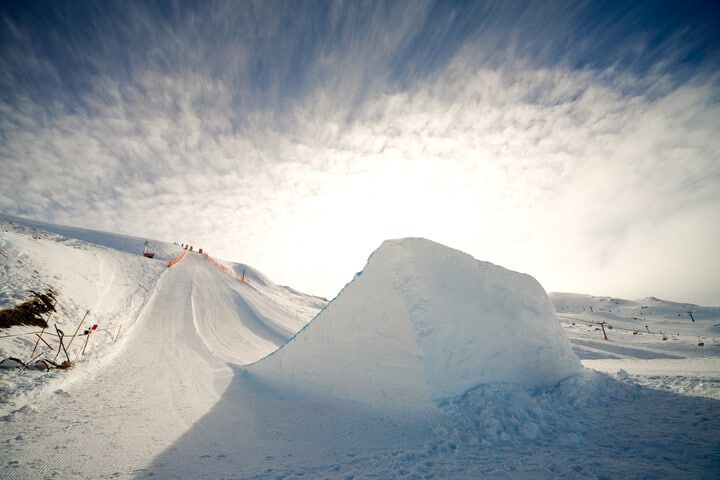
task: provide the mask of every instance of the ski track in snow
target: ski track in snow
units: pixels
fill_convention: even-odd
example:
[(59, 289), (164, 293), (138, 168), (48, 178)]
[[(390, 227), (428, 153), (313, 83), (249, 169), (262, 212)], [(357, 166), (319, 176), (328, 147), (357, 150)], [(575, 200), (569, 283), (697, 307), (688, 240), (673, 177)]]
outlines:
[(12, 415), (9, 424), (13, 426), (35, 425), (31, 429), (11, 439), (7, 451), (13, 457), (15, 453), (22, 459), (12, 470), (4, 472), (5, 478), (53, 477), (82, 478), (88, 475), (97, 478), (132, 474), (136, 466), (152, 459), (152, 446), (168, 445), (204, 413), (203, 407), (217, 399), (231, 371), (209, 353), (194, 330), (189, 291), (175, 286), (192, 284), (179, 282), (188, 271), (177, 269), (166, 272), (140, 328), (134, 330), (123, 351), (94, 378), (71, 389), (59, 390), (48, 401)]
[[(551, 387), (534, 389), (499, 383), (483, 385), (457, 399), (440, 401), (437, 411), (420, 416), (389, 415), (350, 401), (324, 399), (268, 385), (241, 366), (269, 354), (314, 316), (324, 302), (265, 282), (247, 285), (234, 281), (198, 254), (189, 254), (175, 267), (107, 252), (70, 240), (42, 234), (36, 240), (14, 227), (0, 237), (0, 249), (25, 262), (20, 270), (6, 263), (9, 278), (26, 288), (66, 282), (59, 319), (66, 330), (74, 327), (84, 308), (92, 307), (94, 317), (110, 324), (119, 311), (127, 310), (126, 326), (116, 345), (106, 333), (70, 372), (0, 371), (0, 479), (41, 478), (376, 479), (486, 478), (649, 479), (682, 478), (715, 479), (720, 468), (720, 357), (712, 333), (719, 335), (720, 309), (670, 304), (652, 300), (646, 304), (567, 294), (551, 296), (574, 349), (588, 369)], [(7, 351), (26, 352), (29, 341), (13, 341)], [(697, 323), (678, 317), (690, 308), (696, 310)], [(86, 266), (77, 267), (82, 255), (96, 255)], [(114, 240), (113, 244), (138, 246), (138, 240)], [(604, 340), (598, 322), (605, 321), (609, 340)], [(74, 267), (85, 280), (66, 276)], [(157, 248), (173, 258), (173, 248)], [(20, 301), (17, 290), (7, 295)], [(65, 255), (71, 262), (56, 260)]]
[[(189, 254), (185, 260), (164, 274), (156, 292), (122, 351), (94, 377), (65, 389), (59, 389), (46, 401), (18, 409), (5, 417), (4, 433), (13, 432), (6, 438), (4, 454), (8, 460), (0, 471), (4, 478), (88, 478), (133, 478), (138, 467), (148, 463), (202, 417), (210, 406), (216, 403), (232, 379), (232, 370), (225, 361), (208, 348), (203, 338), (227, 338), (227, 334), (208, 331), (208, 324), (221, 324), (229, 320), (222, 317), (223, 309), (213, 311), (219, 316), (197, 315), (193, 304), (205, 305), (216, 300), (217, 284), (226, 282), (227, 276), (210, 266), (199, 254)], [(240, 352), (232, 356), (233, 360), (254, 361), (278, 347), (278, 334), (256, 322), (251, 328), (238, 328), (255, 348), (250, 352), (241, 345), (236, 345)]]

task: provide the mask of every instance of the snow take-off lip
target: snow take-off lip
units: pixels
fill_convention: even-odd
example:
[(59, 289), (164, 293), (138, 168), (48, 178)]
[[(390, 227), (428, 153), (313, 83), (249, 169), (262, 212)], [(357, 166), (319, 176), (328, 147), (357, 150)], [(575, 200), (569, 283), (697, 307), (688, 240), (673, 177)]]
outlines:
[(534, 278), (476, 259), (464, 253), (424, 239), (409, 238), (384, 242), (371, 256), (366, 266), (318, 316), (278, 351), (246, 369), (268, 382), (291, 387), (311, 394), (361, 402), (380, 409), (409, 411), (430, 409), (437, 401), (457, 397), (480, 385), (488, 383), (511, 383), (529, 387), (550, 386), (580, 371), (582, 367), (559, 323), (547, 294)]

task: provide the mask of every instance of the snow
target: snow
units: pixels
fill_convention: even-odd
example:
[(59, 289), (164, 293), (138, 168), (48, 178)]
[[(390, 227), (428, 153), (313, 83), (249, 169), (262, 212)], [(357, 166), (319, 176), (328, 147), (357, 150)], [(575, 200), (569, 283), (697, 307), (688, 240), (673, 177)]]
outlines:
[[(574, 348), (585, 366), (647, 387), (675, 392), (684, 395), (692, 395), (720, 399), (720, 307), (707, 307), (686, 303), (669, 302), (655, 298), (647, 298), (634, 301), (604, 297), (563, 293), (551, 293), (550, 297), (556, 305), (558, 316), (573, 341)], [(603, 322), (608, 341), (604, 339), (600, 322)]]
[(378, 410), (430, 410), (438, 400), (455, 398), (482, 384), (504, 382), (530, 387), (550, 386), (580, 371), (581, 365), (559, 323), (550, 300), (538, 282), (530, 276), (510, 271), (487, 262), (480, 262), (466, 254), (424, 239), (402, 239), (384, 242), (371, 256), (366, 266), (312, 322), (278, 351), (247, 369), (250, 373), (272, 382), (322, 395), (366, 403)]
[[(183, 252), (179, 245), (150, 241), (156, 259), (141, 257), (145, 240), (0, 217), (0, 280), (0, 308), (23, 301), (29, 289), (58, 289), (58, 310), (50, 320), (70, 335), (90, 308), (83, 330), (96, 322), (102, 330), (90, 337), (85, 355), (79, 354), (86, 337), (77, 337), (70, 352), (75, 368), (65, 371), (0, 370), (0, 478), (327, 478), (509, 478), (716, 478), (720, 462), (720, 309), (654, 299), (629, 300), (561, 293), (546, 294), (533, 278), (469, 258), (463, 253), (418, 238), (385, 242), (332, 303), (276, 284), (249, 265), (221, 262), (236, 273), (245, 272), (248, 284), (237, 281), (194, 251), (170, 269), (166, 262)], [(15, 327), (0, 331), (0, 354), (27, 360), (36, 340), (35, 327)], [(47, 342), (57, 346), (57, 337), (45, 331)], [(284, 375), (295, 371), (311, 384)], [(43, 356), (57, 353), (41, 346)], [(405, 416), (396, 410), (407, 404)]]
[[(165, 268), (163, 260), (153, 260), (142, 257), (142, 242), (139, 242), (139, 256), (37, 229), (34, 223), (22, 224), (7, 220), (0, 223), (0, 248), (8, 258), (0, 257), (0, 307), (10, 306), (25, 300), (30, 290), (41, 291), (51, 288), (57, 292), (57, 311), (50, 319), (50, 326), (43, 334), (43, 338), (56, 347), (54, 351), (45, 351), (46, 357), (59, 362), (66, 360), (53, 341), (56, 324), (66, 335), (68, 344), (89, 309), (89, 313), (79, 333), (97, 323), (98, 329), (88, 341), (88, 348), (82, 360), (89, 365), (80, 372), (94, 371), (102, 362), (111, 360), (113, 354), (120, 350), (125, 338), (117, 335), (123, 330), (130, 331), (140, 311), (152, 296), (157, 282)], [(31, 398), (68, 382), (68, 376), (51, 374), (47, 375), (20, 375), (10, 381), (4, 378), (0, 386), (0, 415), (20, 400), (13, 397)], [(0, 339), (0, 358), (14, 357), (27, 359), (38, 339), (32, 332), (41, 332), (39, 327), (14, 327), (6, 331), (0, 331), (0, 336), (16, 335)], [(78, 359), (86, 338), (78, 337), (73, 342), (69, 351), (71, 360)], [(48, 382), (54, 386), (43, 389), (32, 388)], [(86, 375), (80, 373), (71, 377), (74, 381)], [(40, 343), (40, 352), (46, 347)], [(173, 251), (169, 245), (164, 250)]]

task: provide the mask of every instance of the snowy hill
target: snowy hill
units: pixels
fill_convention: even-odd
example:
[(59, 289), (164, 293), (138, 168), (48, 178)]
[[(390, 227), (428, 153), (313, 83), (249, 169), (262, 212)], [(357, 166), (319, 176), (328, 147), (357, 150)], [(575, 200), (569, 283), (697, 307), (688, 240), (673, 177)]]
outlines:
[[(181, 255), (184, 250), (178, 245), (154, 241), (147, 242), (156, 258), (143, 257), (145, 239), (46, 224), (12, 217), (0, 217), (0, 306), (6, 308), (24, 301), (30, 290), (41, 291), (52, 289), (57, 292), (57, 311), (52, 315), (49, 328), (43, 335), (49, 346), (37, 337), (38, 327), (19, 326), (0, 331), (0, 360), (11, 357), (28, 361), (32, 350), (60, 363), (66, 355), (58, 349), (55, 325), (66, 334), (70, 360), (80, 363), (82, 373), (61, 378), (56, 375), (22, 375), (3, 379), (1, 384), (0, 413), (12, 409), (24, 398), (40, 394), (74, 380), (110, 361), (136, 329), (138, 318), (142, 319), (144, 310), (152, 307), (160, 280), (168, 271), (168, 261)], [(247, 283), (237, 282), (197, 253), (187, 254), (184, 262), (201, 265), (193, 275), (179, 282), (179, 289), (192, 303), (192, 319), (194, 330), (215, 354), (226, 360), (241, 364), (252, 362), (273, 351), (295, 333), (325, 305), (325, 301), (273, 283), (261, 273), (246, 265), (222, 262), (226, 268), (246, 273)], [(93, 325), (98, 325), (91, 341), (81, 334)], [(81, 354), (86, 338), (90, 346)], [(81, 336), (70, 340), (77, 329)]]
[[(715, 478), (720, 462), (717, 441), (720, 435), (720, 309), (649, 299), (636, 301), (568, 294), (547, 295), (530, 276), (506, 270), (426, 240), (408, 239), (384, 243), (332, 303), (275, 284), (251, 266), (209, 259), (193, 251), (169, 269), (168, 260), (185, 253), (178, 245), (150, 241), (157, 258), (143, 258), (144, 240), (0, 217), (0, 308), (23, 302), (28, 290), (57, 289), (57, 309), (50, 321), (70, 336), (79, 325), (80, 333), (68, 352), (75, 365), (72, 370), (0, 370), (0, 477), (5, 478), (509, 478)], [(27, 359), (36, 342), (42, 356), (58, 356), (58, 338), (48, 331), (42, 336), (54, 350), (38, 341), (36, 326), (0, 330), (0, 354)], [(404, 417), (388, 407), (414, 406), (407, 397), (423, 393), (420, 403), (431, 406)], [(95, 323), (99, 329), (90, 338), (81, 333)]]
[(307, 391), (317, 391), (347, 400), (363, 402), (382, 410), (428, 409), (438, 400), (455, 398), (482, 384), (502, 382), (534, 387), (551, 386), (580, 371), (580, 363), (554, 314), (553, 307), (541, 286), (530, 276), (509, 271), (486, 262), (479, 262), (465, 253), (422, 239), (401, 239), (386, 242), (372, 254), (366, 266), (313, 321), (278, 351), (248, 368), (249, 372), (267, 380)]
[(637, 300), (630, 300), (565, 293), (550, 293), (562, 325), (572, 341), (573, 347), (585, 366), (612, 374), (619, 372), (630, 377), (637, 383), (684, 394), (706, 396), (720, 400), (720, 386), (718, 382), (720, 347), (720, 307), (709, 307), (661, 300), (653, 297)]
[(59, 242), (66, 243), (74, 243), (78, 240), (87, 244), (92, 244), (131, 254), (142, 254), (147, 241), (148, 251), (154, 253), (155, 257), (166, 262), (179, 254), (179, 246), (175, 244), (130, 236), (74, 227), (69, 227), (34, 221), (29, 219), (0, 215), (0, 221), (6, 223), (8, 228), (27, 234), (45, 236), (49, 234), (57, 234), (49, 237)]

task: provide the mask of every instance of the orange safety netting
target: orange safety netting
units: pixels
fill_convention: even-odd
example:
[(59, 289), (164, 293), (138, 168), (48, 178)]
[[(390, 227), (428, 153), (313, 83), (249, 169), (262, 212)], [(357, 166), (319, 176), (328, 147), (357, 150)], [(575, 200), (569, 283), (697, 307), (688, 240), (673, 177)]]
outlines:
[(244, 274), (240, 275), (225, 265), (222, 264), (217, 260), (213, 258), (206, 253), (204, 253), (205, 258), (212, 263), (221, 270), (228, 275), (244, 283), (249, 285), (249, 281), (245, 278)]
[(187, 250), (183, 250), (183, 252), (177, 257), (169, 262), (167, 266), (168, 268), (173, 266), (182, 260), (185, 256), (187, 254)]

